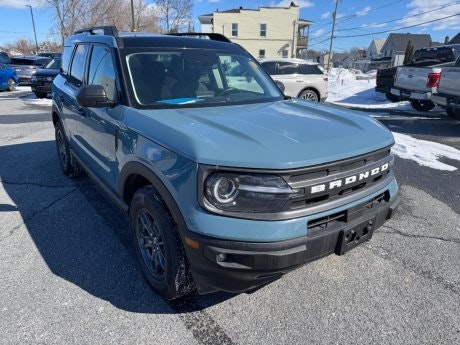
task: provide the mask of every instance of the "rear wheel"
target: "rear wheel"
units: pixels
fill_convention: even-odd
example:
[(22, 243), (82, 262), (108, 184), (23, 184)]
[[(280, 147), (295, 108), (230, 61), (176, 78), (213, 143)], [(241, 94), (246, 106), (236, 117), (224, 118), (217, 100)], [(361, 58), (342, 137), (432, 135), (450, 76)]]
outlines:
[(390, 92), (386, 92), (385, 95), (387, 99), (388, 100), (392, 102), (399, 102), (400, 100), (400, 98), (398, 96), (394, 95)]
[(434, 108), (435, 104), (428, 100), (422, 101), (424, 100), (411, 100), (410, 102), (412, 107), (416, 110), (421, 111), (428, 111)]
[(455, 119), (460, 120), (460, 110), (453, 108), (449, 107), (445, 109), (448, 116)]
[(10, 77), (7, 81), (7, 88), (9, 91), (13, 91), (16, 90), (16, 85), (17, 87), (15, 80), (11, 78)]
[(310, 101), (318, 102), (319, 100), (319, 98), (317, 94), (314, 90), (308, 89), (306, 90), (304, 90), (299, 94), (299, 98), (304, 99)]
[(46, 98), (47, 94), (48, 93), (35, 92), (36, 97), (39, 98)]
[(57, 152), (59, 160), (62, 170), (67, 176), (72, 177), (76, 177), (80, 176), (83, 172), (81, 168), (72, 156), (70, 152), (69, 147), (65, 133), (61, 122), (57, 121), (55, 125), (55, 139)]
[(151, 185), (138, 190), (135, 194), (130, 207), (130, 222), (132, 233), (132, 238), (137, 260), (146, 279), (153, 289), (160, 295), (166, 299), (175, 299), (192, 292), (195, 288), (181, 239), (177, 230), (177, 226), (165, 204)]

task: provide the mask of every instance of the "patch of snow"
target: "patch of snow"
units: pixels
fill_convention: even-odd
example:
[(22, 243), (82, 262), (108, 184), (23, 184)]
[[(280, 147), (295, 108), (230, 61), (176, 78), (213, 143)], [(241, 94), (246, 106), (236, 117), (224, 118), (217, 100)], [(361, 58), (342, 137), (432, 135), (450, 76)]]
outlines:
[(408, 135), (401, 134), (396, 132), (393, 132), (396, 144), (392, 147), (392, 153), (403, 159), (410, 159), (415, 161), (420, 165), (429, 167), (435, 169), (447, 171), (454, 171), (458, 168), (441, 162), (438, 160), (443, 157), (454, 160), (460, 161), (460, 151), (450, 146), (434, 142), (416, 139)]

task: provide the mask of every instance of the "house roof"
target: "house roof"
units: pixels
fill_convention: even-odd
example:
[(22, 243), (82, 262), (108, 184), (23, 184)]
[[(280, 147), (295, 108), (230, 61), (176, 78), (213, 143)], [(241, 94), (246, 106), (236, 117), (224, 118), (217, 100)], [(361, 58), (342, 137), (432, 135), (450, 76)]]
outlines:
[(405, 51), (409, 40), (410, 40), (413, 45), (415, 50), (425, 47), (429, 47), (432, 41), (430, 34), (413, 34), (405, 33), (407, 34), (394, 33), (390, 33), (383, 46), (381, 50), (385, 50), (387, 46), (391, 44), (394, 51)]
[(460, 42), (460, 33), (459, 33), (453, 37), (448, 43), (449, 44), (459, 44)]
[(377, 53), (380, 53), (385, 42), (385, 39), (374, 38), (372, 42), (371, 41), (371, 45), (374, 44), (376, 49)]

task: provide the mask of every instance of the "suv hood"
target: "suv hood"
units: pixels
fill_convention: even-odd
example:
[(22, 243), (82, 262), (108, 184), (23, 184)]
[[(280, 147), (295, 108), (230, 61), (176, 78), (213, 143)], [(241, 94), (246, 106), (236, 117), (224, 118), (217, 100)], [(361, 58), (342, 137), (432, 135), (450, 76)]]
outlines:
[[(392, 145), (394, 141), (391, 132), (375, 120), (356, 112), (322, 104), (298, 100), (288, 100), (275, 102), (243, 105), (172, 109), (152, 109), (146, 110), (128, 109), (126, 125), (141, 135), (154, 139), (157, 143), (198, 163), (221, 166), (267, 169), (287, 169), (305, 167), (339, 160), (367, 153)], [(131, 111), (137, 113), (130, 116)]]

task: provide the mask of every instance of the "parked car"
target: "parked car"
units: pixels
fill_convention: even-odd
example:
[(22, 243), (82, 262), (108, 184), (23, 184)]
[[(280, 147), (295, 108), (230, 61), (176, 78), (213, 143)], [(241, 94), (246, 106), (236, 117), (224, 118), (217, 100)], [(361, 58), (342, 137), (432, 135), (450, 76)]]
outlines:
[(460, 56), (456, 62), (453, 66), (448, 66), (442, 67), (440, 80), (436, 92), (433, 93), (431, 97), (431, 101), (435, 104), (440, 106), (444, 108), (449, 116), (456, 119), (460, 120)]
[(302, 59), (288, 58), (265, 58), (258, 60), (262, 66), (273, 79), (280, 82), (284, 85), (285, 89), (284, 93), (288, 96), (301, 98), (312, 101), (319, 101), (323, 102), (328, 96), (328, 78), (318, 66), (316, 63), (310, 63)]
[(12, 91), (16, 89), (16, 85), (18, 84), (18, 78), (14, 69), (10, 68), (8, 65), (0, 63), (0, 90), (5, 90)]
[(402, 100), (409, 100), (413, 109), (420, 111), (430, 111), (435, 105), (431, 100), (432, 94), (436, 92), (441, 78), (441, 71), (443, 67), (454, 65), (450, 62), (445, 64), (440, 64), (432, 66), (422, 67), (409, 65), (397, 68), (394, 85), (391, 89), (391, 93)]
[(50, 60), (49, 58), (37, 56), (25, 56), (21, 57), (12, 57), (9, 66), (13, 68), (16, 72), (19, 79), (19, 84), (24, 85), (30, 85), (30, 80), (31, 76), (35, 73), (37, 69), (41, 68), (47, 64)]
[[(115, 27), (96, 27), (78, 31), (65, 40), (61, 72), (53, 81), (52, 119), (55, 129), (57, 156), (64, 174), (74, 177), (85, 171), (115, 203), (128, 213), (135, 256), (146, 279), (157, 293), (167, 299), (178, 298), (195, 290), (202, 294), (221, 290), (233, 292), (247, 291), (277, 279), (282, 275), (309, 262), (333, 253), (340, 255), (371, 238), (374, 231), (390, 218), (399, 202), (398, 189), (393, 170), (393, 157), (390, 150), (394, 142), (391, 132), (374, 119), (328, 105), (287, 98), (253, 57), (239, 45), (218, 34), (174, 34), (168, 35), (128, 33), (119, 34)], [(242, 77), (238, 85), (229, 86), (224, 66), (229, 63), (242, 67), (230, 77)]]
[[(453, 44), (451, 45), (446, 45), (419, 49), (415, 51), (410, 63), (404, 66), (414, 67), (415, 68), (435, 65), (441, 63), (454, 62), (460, 54), (460, 44)], [(394, 84), (398, 67), (391, 67), (389, 68), (381, 69), (377, 71), (375, 91), (385, 93), (387, 99), (393, 102), (397, 102), (403, 99), (390, 91)]]
[(55, 58), (50, 61), (45, 67), (36, 71), (31, 77), (31, 86), (32, 92), (34, 92), (37, 98), (43, 98), (47, 96), (51, 91), (52, 83), (55, 77), (59, 74), (61, 63), (61, 58)]
[(41, 52), (43, 53), (39, 53), (38, 56), (45, 57), (47, 57), (51, 59), (60, 58), (62, 57), (62, 53), (52, 52)]
[(5, 52), (0, 52), (0, 63), (4, 64), (8, 64), (11, 63), (11, 59), (7, 53)]

